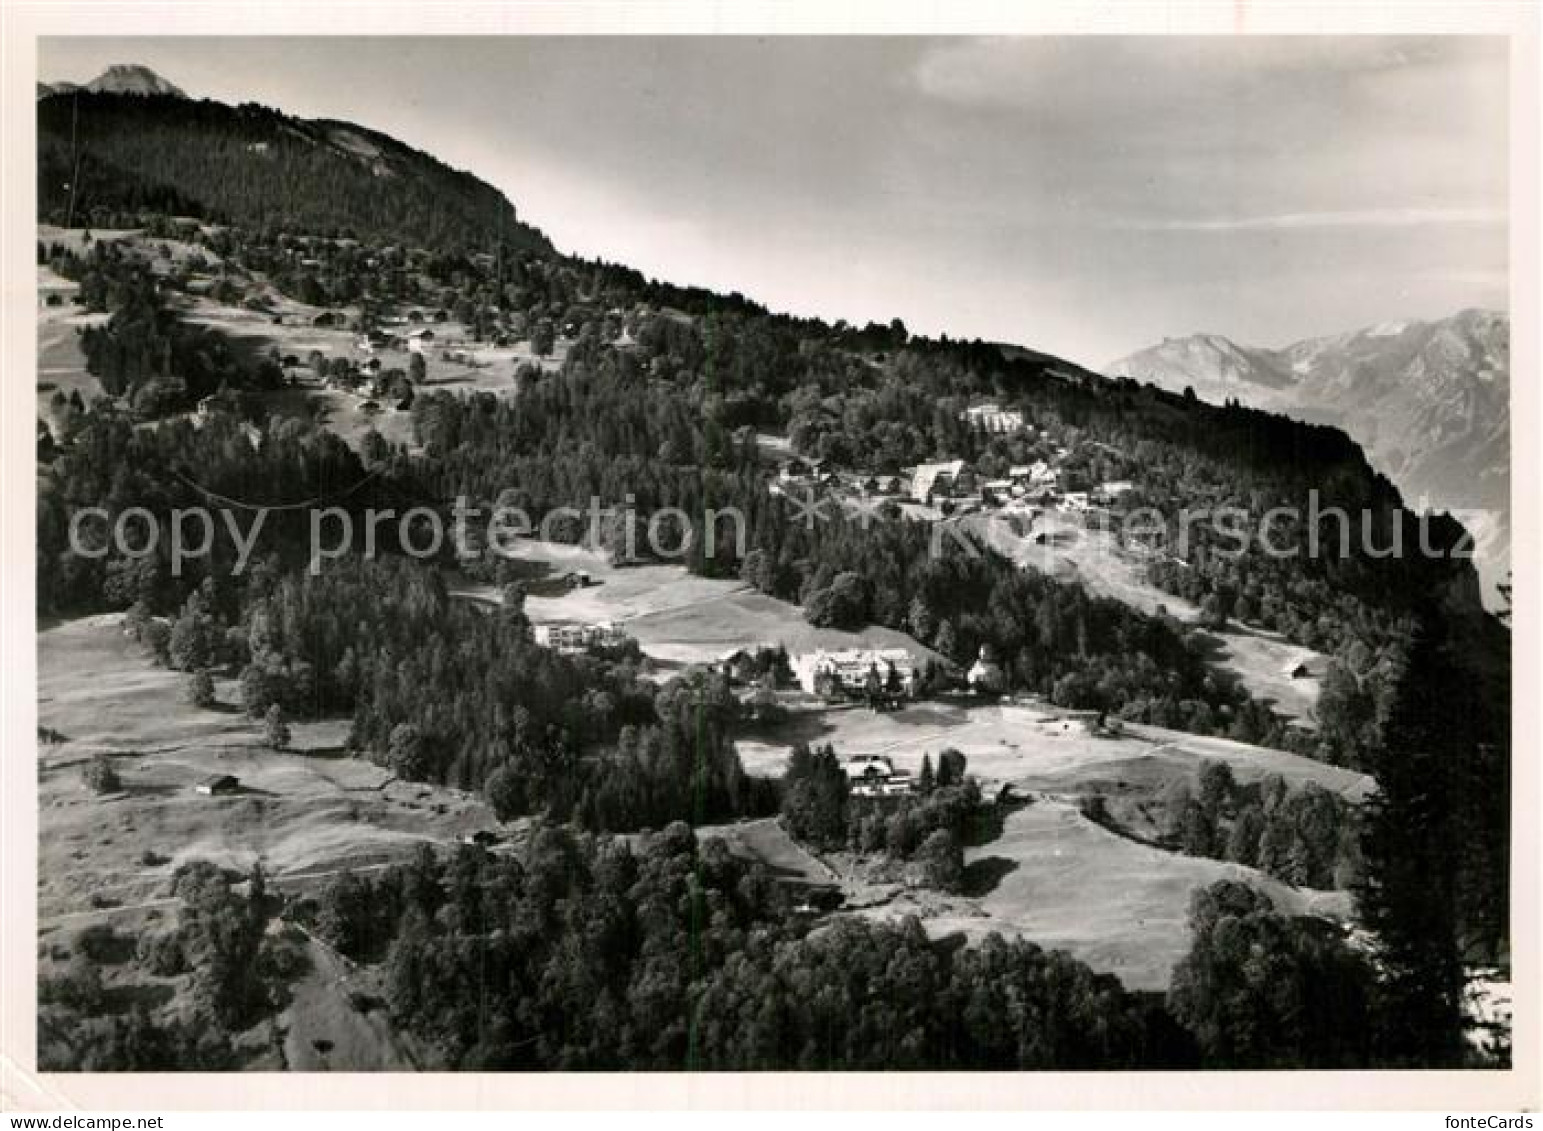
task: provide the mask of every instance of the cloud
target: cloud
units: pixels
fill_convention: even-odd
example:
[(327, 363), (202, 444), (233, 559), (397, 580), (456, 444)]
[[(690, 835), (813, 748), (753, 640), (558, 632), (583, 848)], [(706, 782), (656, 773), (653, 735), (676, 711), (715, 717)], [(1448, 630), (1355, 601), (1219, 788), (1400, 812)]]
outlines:
[(1395, 208), (1385, 209), (1298, 212), (1268, 215), (1191, 219), (1118, 220), (1107, 226), (1118, 229), (1138, 231), (1217, 233), (1252, 231), (1291, 231), (1356, 228), (1401, 228), (1434, 225), (1499, 226), (1508, 223), (1507, 210), (1492, 208)]
[(1504, 66), (1507, 44), (1499, 37), (1461, 36), (1422, 37), (1361, 35), (1194, 35), (1128, 36), (1006, 37), (950, 41), (930, 47), (914, 64), (913, 83), (925, 96), (962, 106), (1059, 112), (1066, 95), (1107, 108), (1127, 106), (1135, 94), (1136, 106), (1251, 97), (1267, 87), (1299, 92), (1328, 83), (1337, 91), (1357, 81), (1465, 65)]

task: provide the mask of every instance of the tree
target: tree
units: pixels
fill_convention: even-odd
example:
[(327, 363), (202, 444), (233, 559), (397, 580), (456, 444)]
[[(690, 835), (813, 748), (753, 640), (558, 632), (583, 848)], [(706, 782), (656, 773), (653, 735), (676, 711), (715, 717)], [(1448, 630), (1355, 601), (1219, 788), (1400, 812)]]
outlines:
[(963, 881), (964, 867), (963, 853), (957, 839), (950, 830), (940, 828), (929, 834), (917, 851), (916, 857), (921, 865), (925, 883), (930, 887), (947, 892), (957, 891)]
[(876, 664), (871, 663), (864, 681), (864, 694), (870, 708), (877, 708), (883, 697), (883, 681)]
[(190, 675), (187, 684), (187, 698), (192, 705), (203, 708), (212, 707), (216, 700), (215, 685), (208, 668), (200, 668)]
[(509, 764), (505, 763), (494, 770), (483, 787), (486, 798), (499, 822), (506, 822), (529, 811), (524, 781)]
[(554, 350), (556, 335), (550, 319), (542, 319), (536, 325), (532, 331), (530, 340), (531, 350), (538, 357), (549, 357)]
[(414, 724), (404, 722), (396, 725), (390, 732), (387, 749), (387, 760), (392, 769), (401, 777), (407, 780), (423, 780), (429, 769), (426, 745), (418, 728)]
[(104, 754), (97, 754), (90, 761), (83, 772), (83, 782), (94, 792), (100, 794), (114, 793), (122, 790), (122, 781), (110, 758)]
[(168, 653), (171, 665), (179, 670), (193, 671), (210, 666), (220, 659), (219, 653), (224, 641), (224, 628), (211, 611), (213, 587), (207, 581), (204, 586), (190, 594), (180, 614), (171, 627), (168, 645)]
[(940, 754), (937, 767), (936, 784), (940, 788), (963, 783), (967, 765), (966, 756), (960, 751), (952, 747), (944, 749)]
[(1227, 610), (1225, 601), (1221, 594), (1213, 592), (1205, 597), (1201, 605), (1199, 622), (1202, 626), (1213, 629), (1219, 629), (1225, 627), (1227, 620)]
[(1178, 816), (1178, 837), (1181, 850), (1188, 855), (1209, 857), (1216, 854), (1216, 825), (1210, 814), (1199, 801), (1190, 800), (1183, 807)]
[(1474, 756), (1473, 716), (1462, 696), (1468, 683), (1448, 652), (1448, 632), (1438, 611), (1424, 609), (1410, 639), (1406, 660), (1395, 683), (1388, 717), (1372, 759), (1376, 789), (1363, 806), (1361, 848), (1363, 871), (1355, 895), (1361, 919), (1377, 938), (1381, 980), (1378, 1006), (1380, 1053), (1387, 1064), (1404, 1067), (1450, 1067), (1461, 1063), (1463, 973), (1457, 931), (1457, 883), (1454, 847), (1466, 833), (1454, 820), (1452, 786), (1461, 765)]
[(416, 352), (410, 354), (408, 372), (409, 379), (413, 386), (420, 386), (426, 383), (427, 377), (427, 368), (425, 359), (422, 353)]
[(1233, 823), (1228, 835), (1226, 854), (1228, 860), (1249, 867), (1258, 866), (1260, 842), (1265, 826), (1265, 819), (1261, 809), (1256, 805), (1249, 805), (1239, 813)]
[(1206, 761), (1201, 768), (1199, 778), (1199, 802), (1213, 819), (1225, 815), (1236, 793), (1236, 783), (1230, 764), (1220, 761)]
[(278, 703), (273, 703), (268, 708), (264, 717), (264, 734), (266, 745), (275, 750), (284, 750), (290, 745), (291, 734), (284, 708)]

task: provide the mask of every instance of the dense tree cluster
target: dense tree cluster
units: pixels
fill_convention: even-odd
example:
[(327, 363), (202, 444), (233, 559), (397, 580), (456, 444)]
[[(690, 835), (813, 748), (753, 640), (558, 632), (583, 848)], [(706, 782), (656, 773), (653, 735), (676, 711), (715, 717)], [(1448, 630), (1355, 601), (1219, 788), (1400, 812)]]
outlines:
[[(179, 867), (172, 888), (181, 905), (175, 927), (148, 931), (136, 941), (101, 923), (84, 929), (75, 941), (75, 952), (63, 973), (39, 982), (39, 1064), (44, 1067), (94, 1071), (221, 1071), (240, 1067), (232, 1038), (286, 1003), (289, 985), (301, 973), (304, 961), (292, 940), (268, 928), (280, 905), (259, 868), (246, 877), (234, 876), (203, 860)], [(128, 987), (104, 987), (100, 966), (120, 963), (125, 946), (137, 972), (155, 979), (184, 978), (189, 991), (170, 1014), (157, 1015)]]
[(1227, 762), (1209, 761), (1200, 766), (1197, 788), (1184, 781), (1176, 782), (1163, 796), (1166, 841), (1188, 854), (1227, 860), (1258, 869), (1297, 887), (1347, 890), (1357, 877), (1359, 856), (1354, 807), (1312, 780), (1292, 789), (1279, 774), (1271, 774), (1256, 783), (1237, 783)]
[(1225, 880), (1194, 894), (1189, 921), (1194, 940), (1191, 951), (1175, 970), (1167, 1002), (1175, 1017), (1193, 1034), (1207, 1067), (1262, 1070), (1365, 1067), (1374, 1062), (1373, 975), (1366, 958), (1349, 948), (1337, 927), (1322, 920), (1280, 914), (1267, 896), (1244, 884)]
[(392, 1018), (430, 1044), (445, 1067), (495, 1069), (771, 1070), (1132, 1068), (1184, 1066), (1191, 1055), (1185, 1035), (1154, 1006), (1063, 954), (994, 937), (971, 949), (930, 941), (914, 921), (893, 926), (845, 918), (813, 932), (785, 913), (785, 899), (762, 866), (737, 860), (718, 839), (698, 842), (685, 825), (675, 825), (633, 847), (620, 840), (575, 838), (559, 829), (542, 829), (520, 859), (467, 848), (447, 864), (425, 854), (413, 865), (350, 884), (340, 941), (365, 938), (393, 919), (384, 967)]
[(782, 780), (781, 816), (786, 829), (799, 840), (823, 850), (847, 850), (869, 854), (880, 853), (895, 861), (920, 860), (928, 887), (955, 890), (962, 879), (962, 847), (979, 841), (981, 829), (994, 826), (994, 806), (984, 801), (977, 781), (965, 774), (965, 756), (953, 749), (941, 753), (938, 772), (927, 755), (915, 792), (881, 796), (854, 794), (845, 770), (831, 745), (815, 748), (802, 744), (795, 745)]

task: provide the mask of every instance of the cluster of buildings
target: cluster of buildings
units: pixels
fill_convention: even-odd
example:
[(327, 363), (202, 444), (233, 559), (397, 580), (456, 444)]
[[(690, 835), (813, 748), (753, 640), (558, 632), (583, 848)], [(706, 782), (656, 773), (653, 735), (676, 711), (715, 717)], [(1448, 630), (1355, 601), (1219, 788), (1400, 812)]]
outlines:
[[(1008, 468), (1006, 475), (987, 479), (963, 459), (928, 462), (902, 469), (900, 474), (837, 470), (821, 459), (797, 457), (784, 461), (770, 485), (771, 493), (797, 497), (820, 496), (891, 499), (898, 503), (941, 508), (953, 514), (1019, 502), (1050, 509), (1086, 512), (1094, 508), (1114, 506), (1135, 487), (1130, 480), (1111, 480), (1093, 487), (1070, 481), (1058, 465), (1068, 453), (1065, 448), (1055, 448), (1051, 456)], [(972, 424), (992, 432), (1033, 431), (1019, 410), (1004, 410), (995, 402), (968, 407), (963, 414)]]

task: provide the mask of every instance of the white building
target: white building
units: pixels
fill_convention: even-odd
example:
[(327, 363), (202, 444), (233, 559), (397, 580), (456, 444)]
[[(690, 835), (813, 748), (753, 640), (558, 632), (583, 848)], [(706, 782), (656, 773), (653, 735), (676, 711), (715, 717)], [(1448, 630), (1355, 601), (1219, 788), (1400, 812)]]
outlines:
[(1084, 511), (1088, 510), (1090, 503), (1089, 493), (1085, 491), (1068, 491), (1063, 494), (1062, 499), (1063, 507), (1071, 510)]
[(534, 628), (534, 638), (537, 644), (560, 652), (572, 654), (585, 652), (593, 646), (614, 647), (626, 642), (627, 636), (619, 627), (608, 622), (597, 624), (561, 624), (539, 625)]
[(915, 658), (904, 648), (884, 649), (854, 649), (834, 651), (820, 650), (801, 654), (792, 660), (792, 667), (801, 688), (809, 694), (823, 694), (828, 688), (858, 695), (864, 691), (871, 671), (875, 671), (887, 688), (891, 668), (898, 675), (904, 696), (914, 696), (920, 679)]
[(961, 414), (961, 418), (972, 426), (982, 428), (991, 433), (1006, 433), (1020, 430), (1024, 427), (1025, 421), (1023, 413), (1017, 410), (1005, 410), (996, 402), (989, 402), (969, 407)]
[(954, 480), (958, 477), (964, 466), (964, 460), (954, 460), (945, 462), (921, 464), (917, 466), (912, 477), (911, 496), (916, 502), (927, 503), (934, 492), (946, 493), (952, 490)]

